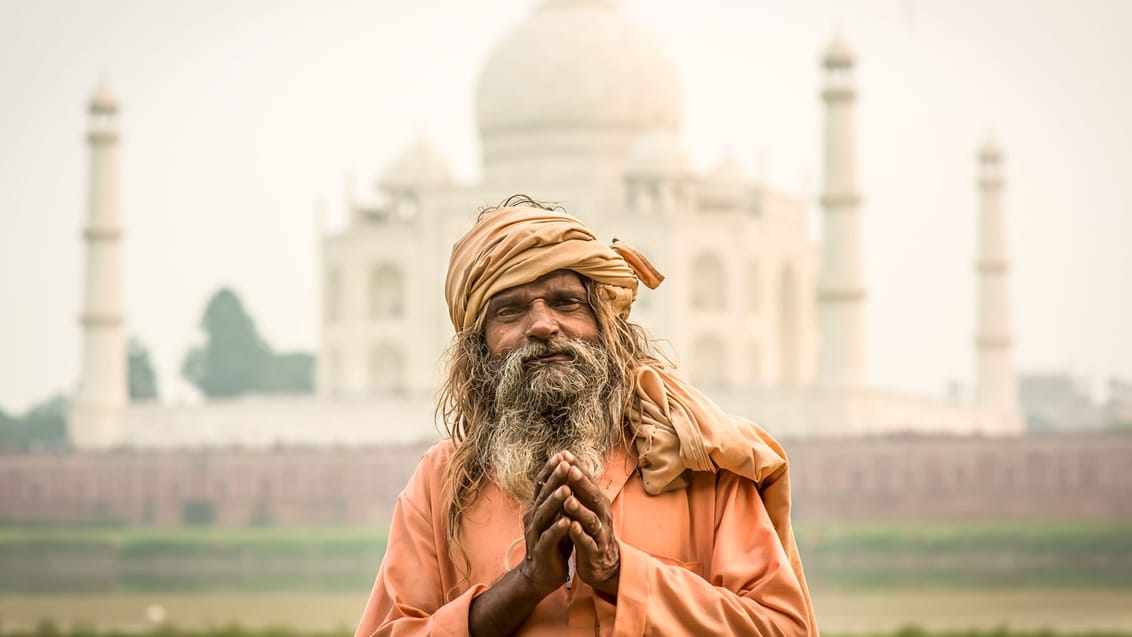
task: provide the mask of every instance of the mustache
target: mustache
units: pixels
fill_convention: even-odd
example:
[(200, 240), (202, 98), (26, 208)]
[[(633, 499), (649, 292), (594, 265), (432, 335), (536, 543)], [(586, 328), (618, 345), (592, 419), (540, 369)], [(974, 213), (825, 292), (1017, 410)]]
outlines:
[(536, 361), (540, 359), (558, 355), (567, 355), (574, 359), (578, 358), (583, 346), (575, 340), (562, 337), (558, 337), (547, 341), (531, 341), (509, 353), (506, 358), (516, 360), (524, 364)]

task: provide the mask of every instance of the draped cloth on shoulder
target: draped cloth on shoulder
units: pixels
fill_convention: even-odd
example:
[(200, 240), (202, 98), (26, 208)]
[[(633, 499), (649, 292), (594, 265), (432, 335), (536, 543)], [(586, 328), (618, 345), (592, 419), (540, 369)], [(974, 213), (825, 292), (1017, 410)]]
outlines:
[(787, 457), (783, 448), (771, 435), (753, 422), (725, 413), (702, 393), (664, 367), (643, 365), (636, 370), (636, 393), (639, 401), (630, 407), (629, 418), (645, 491), (652, 495), (683, 488), (688, 484), (687, 471), (713, 472), (724, 470), (748, 478), (756, 484), (792, 569), (801, 585), (812, 627), (817, 625), (790, 519), (791, 501)]
[[(724, 469), (755, 482), (787, 556), (803, 590), (813, 627), (813, 611), (790, 521), (790, 494), (786, 454), (780, 445), (756, 424), (727, 414), (667, 368), (659, 364), (635, 369), (637, 398), (628, 415), (646, 492), (652, 495), (687, 487), (686, 471), (715, 472)], [(640, 281), (654, 289), (664, 278), (641, 253), (621, 241), (606, 247), (585, 224), (565, 213), (530, 207), (501, 208), (486, 215), (454, 245), (444, 289), (453, 325), (458, 332), (473, 328), (493, 295), (561, 269), (572, 270), (597, 282), (599, 294), (623, 318), (627, 318)]]

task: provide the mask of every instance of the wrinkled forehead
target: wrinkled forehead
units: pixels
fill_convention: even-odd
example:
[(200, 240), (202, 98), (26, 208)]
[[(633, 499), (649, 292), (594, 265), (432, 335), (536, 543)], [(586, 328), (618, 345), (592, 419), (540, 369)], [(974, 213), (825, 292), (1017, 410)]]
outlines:
[(574, 271), (566, 269), (559, 269), (540, 276), (532, 281), (507, 288), (493, 295), (489, 300), (489, 304), (495, 303), (499, 300), (503, 299), (534, 295), (545, 292), (568, 291), (585, 292), (588, 279)]

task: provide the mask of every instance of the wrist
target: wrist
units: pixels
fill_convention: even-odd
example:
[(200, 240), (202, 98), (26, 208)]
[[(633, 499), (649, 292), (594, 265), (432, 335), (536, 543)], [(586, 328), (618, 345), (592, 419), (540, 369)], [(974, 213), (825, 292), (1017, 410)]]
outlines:
[(619, 568), (610, 579), (593, 586), (596, 593), (606, 601), (612, 604), (615, 604), (619, 588)]
[(524, 560), (511, 571), (521, 589), (527, 593), (536, 604), (563, 584), (560, 583), (550, 583), (541, 580), (534, 571), (533, 562), (529, 560)]
[(610, 576), (601, 581), (591, 584), (592, 588), (605, 599), (611, 603), (615, 603), (619, 588), (620, 564), (619, 558), (617, 562), (613, 567)]

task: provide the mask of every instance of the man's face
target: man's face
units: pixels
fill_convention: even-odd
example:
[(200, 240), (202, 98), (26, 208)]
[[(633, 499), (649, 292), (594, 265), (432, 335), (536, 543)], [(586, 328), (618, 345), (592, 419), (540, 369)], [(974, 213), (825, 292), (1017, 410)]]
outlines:
[(591, 473), (600, 474), (604, 453), (611, 447), (618, 431), (611, 417), (611, 381), (614, 377), (612, 359), (598, 336), (597, 322), (582, 278), (572, 271), (560, 270), (493, 296), (486, 309), (484, 335), (486, 347), (483, 386), (491, 395), (493, 418), (485, 452), (498, 485), (518, 501), (527, 502), (534, 494), (534, 476), (552, 454), (564, 449), (570, 450)]
[[(580, 275), (570, 270), (557, 270), (529, 283), (508, 289), (495, 295), (488, 304), (485, 319), (484, 336), (489, 354), (495, 358), (500, 358), (513, 350), (531, 342), (545, 342), (562, 337), (593, 342), (597, 338), (598, 330), (596, 319), (588, 301), (588, 295)], [(547, 362), (566, 359), (568, 355), (554, 354), (547, 357)]]

